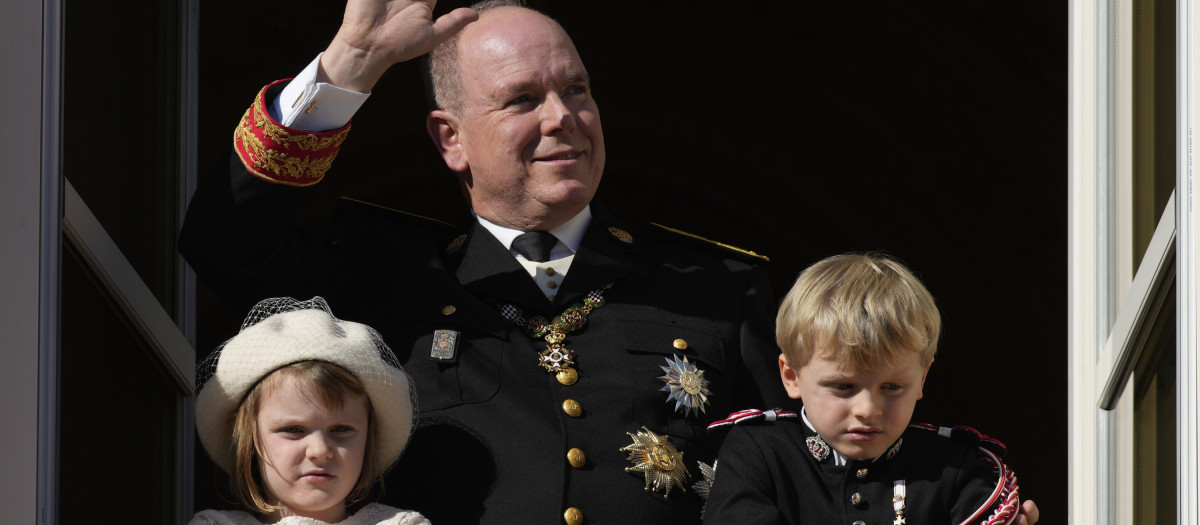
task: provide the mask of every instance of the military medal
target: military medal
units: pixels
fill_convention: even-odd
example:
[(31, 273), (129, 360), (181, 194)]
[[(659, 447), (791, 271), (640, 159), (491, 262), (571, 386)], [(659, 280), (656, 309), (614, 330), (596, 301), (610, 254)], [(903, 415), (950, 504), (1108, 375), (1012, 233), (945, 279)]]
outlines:
[(894, 490), (893, 505), (896, 516), (892, 525), (906, 525), (906, 519), (904, 515), (906, 491), (905, 480), (896, 480), (894, 483)]
[(642, 472), (645, 478), (645, 491), (663, 492), (664, 498), (669, 498), (671, 489), (677, 487), (683, 492), (687, 492), (684, 483), (691, 478), (682, 459), (683, 453), (676, 449), (667, 436), (659, 435), (644, 427), (635, 434), (627, 432), (634, 442), (619, 450), (628, 453), (628, 460), (635, 466), (625, 468), (626, 472)]
[(458, 331), (441, 329), (434, 331), (430, 354), (430, 359), (438, 361), (454, 361), (456, 357), (458, 336), (460, 335)]
[(666, 375), (658, 377), (667, 384), (659, 390), (668, 392), (667, 402), (675, 400), (675, 410), (681, 412), (686, 416), (705, 412), (708, 402), (708, 396), (712, 394), (708, 388), (709, 381), (704, 378), (704, 372), (684, 358), (674, 355), (674, 359), (666, 358), (667, 366), (659, 366)]
[(697, 462), (699, 470), (703, 479), (699, 480), (692, 485), (692, 487), (696, 494), (702, 498), (705, 502), (702, 506), (700, 515), (703, 520), (706, 503), (712, 488), (715, 476), (718, 460), (714, 460), (714, 463), (710, 466), (703, 462)]
[(560, 382), (565, 385), (573, 384), (578, 379), (578, 373), (574, 370), (575, 360), (574, 352), (563, 344), (567, 334), (584, 327), (589, 313), (605, 305), (604, 292), (612, 287), (614, 283), (609, 283), (587, 294), (582, 303), (569, 307), (551, 321), (547, 321), (543, 316), (535, 316), (527, 319), (519, 307), (509, 304), (499, 306), (501, 316), (518, 326), (534, 339), (543, 339), (546, 343), (546, 349), (538, 354), (538, 362), (547, 372), (556, 374)]

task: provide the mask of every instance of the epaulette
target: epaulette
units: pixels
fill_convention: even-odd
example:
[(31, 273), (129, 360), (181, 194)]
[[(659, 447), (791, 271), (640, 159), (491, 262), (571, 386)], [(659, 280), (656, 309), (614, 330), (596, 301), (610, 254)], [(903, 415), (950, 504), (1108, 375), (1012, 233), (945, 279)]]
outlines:
[(990, 495), (962, 524), (1003, 525), (1012, 523), (1019, 513), (1020, 500), (1016, 474), (1002, 460), (1007, 450), (1004, 444), (972, 428), (964, 426), (941, 427), (920, 423), (912, 423), (911, 427), (937, 432), (937, 435), (957, 440), (976, 447), (980, 459), (991, 468), (997, 476), (997, 482)]
[(724, 419), (715, 421), (709, 425), (706, 430), (711, 431), (734, 425), (751, 424), (755, 424), (780, 420), (794, 419), (798, 421), (798, 413), (794, 411), (777, 409), (766, 410), (752, 409), (747, 409), (734, 412)]
[(677, 238), (683, 239), (694, 244), (707, 247), (718, 247), (724, 252), (745, 261), (757, 264), (770, 261), (768, 257), (755, 252), (724, 243), (716, 241), (694, 234), (670, 227), (657, 223), (651, 222), (650, 224), (662, 231), (672, 234)]
[(432, 231), (439, 236), (448, 237), (453, 237), (461, 232), (461, 228), (450, 223), (434, 218), (424, 216), (345, 196), (341, 196), (337, 202), (336, 212), (347, 216), (354, 215), (365, 215), (388, 221), (402, 222), (415, 224), (419, 227)]
[(976, 429), (965, 426), (940, 427), (924, 423), (911, 423), (910, 426), (936, 432), (941, 436), (951, 438), (966, 444), (985, 448), (1001, 458), (1005, 457), (1007, 453), (1007, 447), (1000, 441), (984, 434)]

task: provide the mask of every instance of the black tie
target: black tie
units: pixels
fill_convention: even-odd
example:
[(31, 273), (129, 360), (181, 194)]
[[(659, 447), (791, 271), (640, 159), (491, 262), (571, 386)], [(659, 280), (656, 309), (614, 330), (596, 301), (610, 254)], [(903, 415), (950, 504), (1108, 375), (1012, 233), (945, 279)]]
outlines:
[(533, 231), (523, 233), (516, 237), (512, 243), (512, 249), (530, 261), (539, 262), (545, 262), (549, 260), (551, 251), (557, 242), (556, 237), (549, 233), (544, 231)]

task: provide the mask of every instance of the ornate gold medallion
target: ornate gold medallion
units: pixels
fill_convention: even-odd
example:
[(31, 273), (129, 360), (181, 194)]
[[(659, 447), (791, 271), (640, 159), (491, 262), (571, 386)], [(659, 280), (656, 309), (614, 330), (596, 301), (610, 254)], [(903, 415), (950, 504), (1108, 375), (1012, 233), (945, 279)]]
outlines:
[(708, 388), (709, 381), (704, 378), (704, 372), (689, 362), (685, 356), (682, 360), (676, 354), (673, 360), (667, 357), (666, 361), (668, 366), (659, 366), (666, 375), (658, 377), (667, 384), (659, 390), (669, 392), (667, 402), (674, 400), (676, 404), (675, 409), (682, 412), (686, 416), (704, 413), (708, 404), (708, 396), (712, 394)]
[(644, 426), (637, 434), (627, 432), (634, 442), (619, 450), (628, 453), (628, 459), (634, 466), (625, 468), (626, 472), (640, 472), (645, 475), (645, 491), (661, 492), (665, 497), (669, 497), (672, 488), (678, 487), (681, 492), (686, 492), (685, 483), (691, 478), (682, 459), (683, 453), (676, 449), (667, 436), (658, 435)]
[[(546, 343), (546, 349), (539, 353), (538, 362), (547, 372), (556, 374), (561, 384), (568, 385), (574, 383), (578, 376), (574, 375), (575, 353), (563, 344), (568, 333), (584, 328), (588, 315), (605, 304), (604, 292), (612, 287), (614, 283), (609, 283), (587, 294), (582, 303), (567, 308), (559, 315), (549, 321), (542, 316), (534, 316), (527, 319), (521, 309), (511, 304), (502, 304), (498, 305), (501, 316), (518, 326), (534, 339), (542, 338)], [(568, 376), (563, 373), (573, 374)]]

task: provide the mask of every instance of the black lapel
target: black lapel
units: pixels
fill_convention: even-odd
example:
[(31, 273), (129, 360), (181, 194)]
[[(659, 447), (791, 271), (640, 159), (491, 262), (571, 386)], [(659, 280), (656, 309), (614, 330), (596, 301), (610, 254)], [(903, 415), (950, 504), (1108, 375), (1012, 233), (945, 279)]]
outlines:
[(580, 301), (587, 293), (604, 285), (615, 281), (637, 270), (638, 253), (636, 242), (628, 233), (616, 226), (614, 220), (593, 204), (593, 218), (588, 227), (554, 304), (557, 310)]
[(485, 228), (476, 225), (470, 231), (464, 245), (461, 249), (461, 258), (455, 273), (460, 284), (474, 295), (484, 300), (491, 299), (514, 303), (534, 309), (541, 313), (547, 313), (551, 305), (532, 278), (503, 245)]

